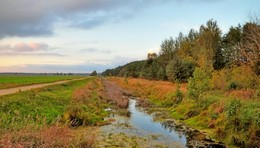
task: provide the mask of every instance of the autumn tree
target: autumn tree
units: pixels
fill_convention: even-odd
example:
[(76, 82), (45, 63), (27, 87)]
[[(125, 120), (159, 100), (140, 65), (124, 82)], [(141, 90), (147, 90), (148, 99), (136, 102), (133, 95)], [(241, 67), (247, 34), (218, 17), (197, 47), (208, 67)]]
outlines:
[(243, 28), (243, 35), (241, 43), (239, 47), (240, 47), (240, 53), (242, 57), (242, 62), (243, 62), (251, 66), (258, 75), (260, 74), (260, 21), (257, 19), (255, 19), (255, 20), (245, 24)]
[(200, 67), (208, 69), (214, 68), (215, 69), (221, 69), (223, 66), (223, 57), (221, 49), (222, 49), (221, 44), (221, 31), (218, 26), (216, 21), (210, 20), (206, 23), (206, 26), (202, 25), (200, 28), (199, 36), (198, 39), (197, 43), (197, 47), (199, 50), (198, 54), (200, 54), (199, 61), (199, 63)]

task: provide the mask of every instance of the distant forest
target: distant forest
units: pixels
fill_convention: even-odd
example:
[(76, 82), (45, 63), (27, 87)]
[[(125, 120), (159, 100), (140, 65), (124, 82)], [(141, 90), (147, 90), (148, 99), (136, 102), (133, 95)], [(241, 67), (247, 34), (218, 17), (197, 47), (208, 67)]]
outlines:
[(114, 69), (108, 69), (101, 74), (105, 76), (115, 76), (126, 77), (141, 78), (153, 80), (166, 80), (176, 82), (187, 82), (192, 80), (191, 78), (197, 75), (209, 77), (214, 86), (212, 87), (222, 87), (223, 84), (213, 84), (218, 82), (214, 82), (214, 80), (224, 81), (226, 86), (224, 87), (233, 87), (240, 88), (254, 87), (257, 85), (254, 78), (258, 77), (260, 74), (260, 21), (256, 18), (247, 22), (243, 25), (231, 26), (229, 30), (226, 34), (223, 34), (216, 21), (211, 19), (204, 25), (200, 26), (199, 30), (191, 29), (188, 34), (179, 33), (178, 37), (174, 39), (171, 37), (162, 41), (159, 55), (155, 53), (149, 53), (146, 60), (132, 62)]

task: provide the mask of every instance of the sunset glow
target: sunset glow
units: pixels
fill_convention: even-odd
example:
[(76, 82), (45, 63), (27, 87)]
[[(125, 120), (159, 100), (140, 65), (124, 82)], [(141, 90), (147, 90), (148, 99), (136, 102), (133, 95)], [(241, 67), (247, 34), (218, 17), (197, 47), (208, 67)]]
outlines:
[[(98, 72), (124, 64), (131, 61), (145, 59), (148, 53), (159, 53), (162, 40), (171, 36), (176, 38), (179, 32), (187, 33), (190, 28), (199, 29), (198, 24), (202, 24), (212, 18), (217, 21), (220, 27), (223, 31), (227, 31), (231, 25), (235, 25), (248, 19), (248, 16), (251, 12), (258, 13), (260, 9), (260, 4), (258, 0), (240, 1), (233, 0), (209, 1), (200, 0), (190, 1), (191, 0), (183, 1), (172, 0), (154, 1), (140, 0), (126, 1), (111, 0), (105, 1), (100, 0), (94, 1), (84, 1), (80, 0), (70, 1), (41, 1), (27, 0), (22, 2), (18, 0), (9, 1), (3, 0), (0, 4), (0, 72), (90, 72), (96, 69)], [(231, 3), (235, 10), (230, 8)], [(28, 7), (28, 4), (33, 5), (33, 7)], [(19, 7), (16, 6), (19, 2)]]

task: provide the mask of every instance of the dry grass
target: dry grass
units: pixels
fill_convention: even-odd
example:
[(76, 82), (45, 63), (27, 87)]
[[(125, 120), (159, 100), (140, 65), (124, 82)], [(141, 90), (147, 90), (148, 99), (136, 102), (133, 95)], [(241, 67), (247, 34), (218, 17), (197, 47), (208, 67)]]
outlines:
[(232, 90), (225, 93), (226, 96), (230, 96), (238, 98), (247, 100), (252, 99), (255, 93), (255, 91), (251, 89), (246, 89), (248, 90)]
[(0, 142), (0, 146), (3, 147), (48, 147), (61, 146), (68, 147), (71, 141), (72, 134), (71, 130), (67, 127), (52, 126), (54, 127), (44, 128), (38, 132), (30, 131), (30, 129), (25, 129), (18, 132), (6, 133), (8, 134), (3, 135)]
[(105, 87), (105, 91), (103, 95), (103, 96), (107, 96), (104, 98), (106, 99), (111, 102), (112, 102), (118, 107), (123, 109), (128, 107), (128, 97), (124, 96), (127, 95), (129, 95), (129, 92), (126, 91), (120, 88), (120, 87), (113, 83), (109, 81), (105, 80), (104, 79), (103, 83)]
[[(131, 90), (134, 95), (142, 97), (142, 98), (146, 98), (148, 96), (155, 97), (160, 100), (166, 99), (166, 95), (171, 92), (174, 92), (176, 89), (177, 85), (171, 82), (161, 81), (153, 81), (142, 79), (131, 78), (127, 78), (127, 83), (124, 78), (111, 78), (110, 80), (117, 83), (119, 85), (128, 90)], [(181, 84), (180, 85), (180, 91), (184, 93), (188, 92), (187, 91), (187, 83), (183, 83)]]
[(32, 131), (29, 129), (27, 129), (17, 132), (8, 133), (2, 136), (0, 142), (0, 147), (6, 148), (15, 147), (37, 147), (41, 148), (52, 147), (86, 147), (88, 148), (93, 147), (94, 144), (96, 139), (96, 128), (91, 127), (82, 129), (73, 129), (69, 128), (66, 126), (54, 126), (50, 127), (46, 127), (42, 129), (39, 131)]

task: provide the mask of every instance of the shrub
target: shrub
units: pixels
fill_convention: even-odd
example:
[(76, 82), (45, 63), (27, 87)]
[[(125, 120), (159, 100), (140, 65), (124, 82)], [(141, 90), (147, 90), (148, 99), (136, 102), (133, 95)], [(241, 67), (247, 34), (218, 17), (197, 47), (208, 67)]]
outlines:
[(239, 115), (238, 114), (238, 112), (242, 104), (241, 104), (240, 100), (235, 99), (231, 100), (231, 101), (226, 107), (226, 109), (228, 117), (231, 117)]
[(199, 99), (202, 94), (206, 91), (210, 89), (210, 80), (211, 80), (209, 72), (206, 71), (200, 68), (195, 68), (195, 70), (193, 74), (193, 77), (188, 80), (188, 94), (190, 98), (195, 99)]
[(236, 84), (237, 85), (236, 87), (247, 89), (250, 88), (255, 89), (253, 88), (257, 87), (258, 82), (258, 78), (256, 74), (253, 72), (251, 68), (245, 65), (241, 65), (243, 66), (233, 68), (231, 72), (231, 82)]
[(241, 128), (239, 127), (240, 123), (239, 114), (241, 107), (242, 104), (241, 104), (240, 100), (232, 99), (234, 100), (229, 101), (231, 102), (227, 104), (225, 109), (227, 114), (227, 122), (228, 120), (227, 128), (230, 128), (236, 130), (234, 131), (238, 131)]
[(213, 89), (217, 89), (221, 90), (226, 89), (230, 90), (243, 89), (252, 89), (256, 88), (259, 83), (258, 77), (257, 76), (248, 66), (242, 65), (242, 66), (231, 68), (233, 69), (223, 69), (219, 71), (215, 71), (212, 73), (211, 88)]
[(228, 82), (229, 82), (231, 78), (230, 74), (230, 70), (228, 69), (221, 69), (223, 70), (215, 71), (212, 73), (211, 85), (211, 88), (214, 89), (222, 90), (227, 88), (228, 86)]
[(163, 101), (162, 105), (166, 107), (167, 107), (171, 106), (175, 104), (180, 104), (178, 103), (182, 102), (183, 96), (183, 94), (180, 90), (180, 85), (181, 84), (177, 83), (176, 90), (174, 92), (170, 92), (166, 95), (166, 99)]
[(182, 102), (183, 96), (183, 94), (180, 90), (180, 85), (181, 84), (177, 83), (175, 94), (176, 101), (177, 105), (178, 103)]
[(231, 90), (235, 90), (239, 88), (238, 84), (235, 82), (230, 82), (228, 86), (228, 89)]

